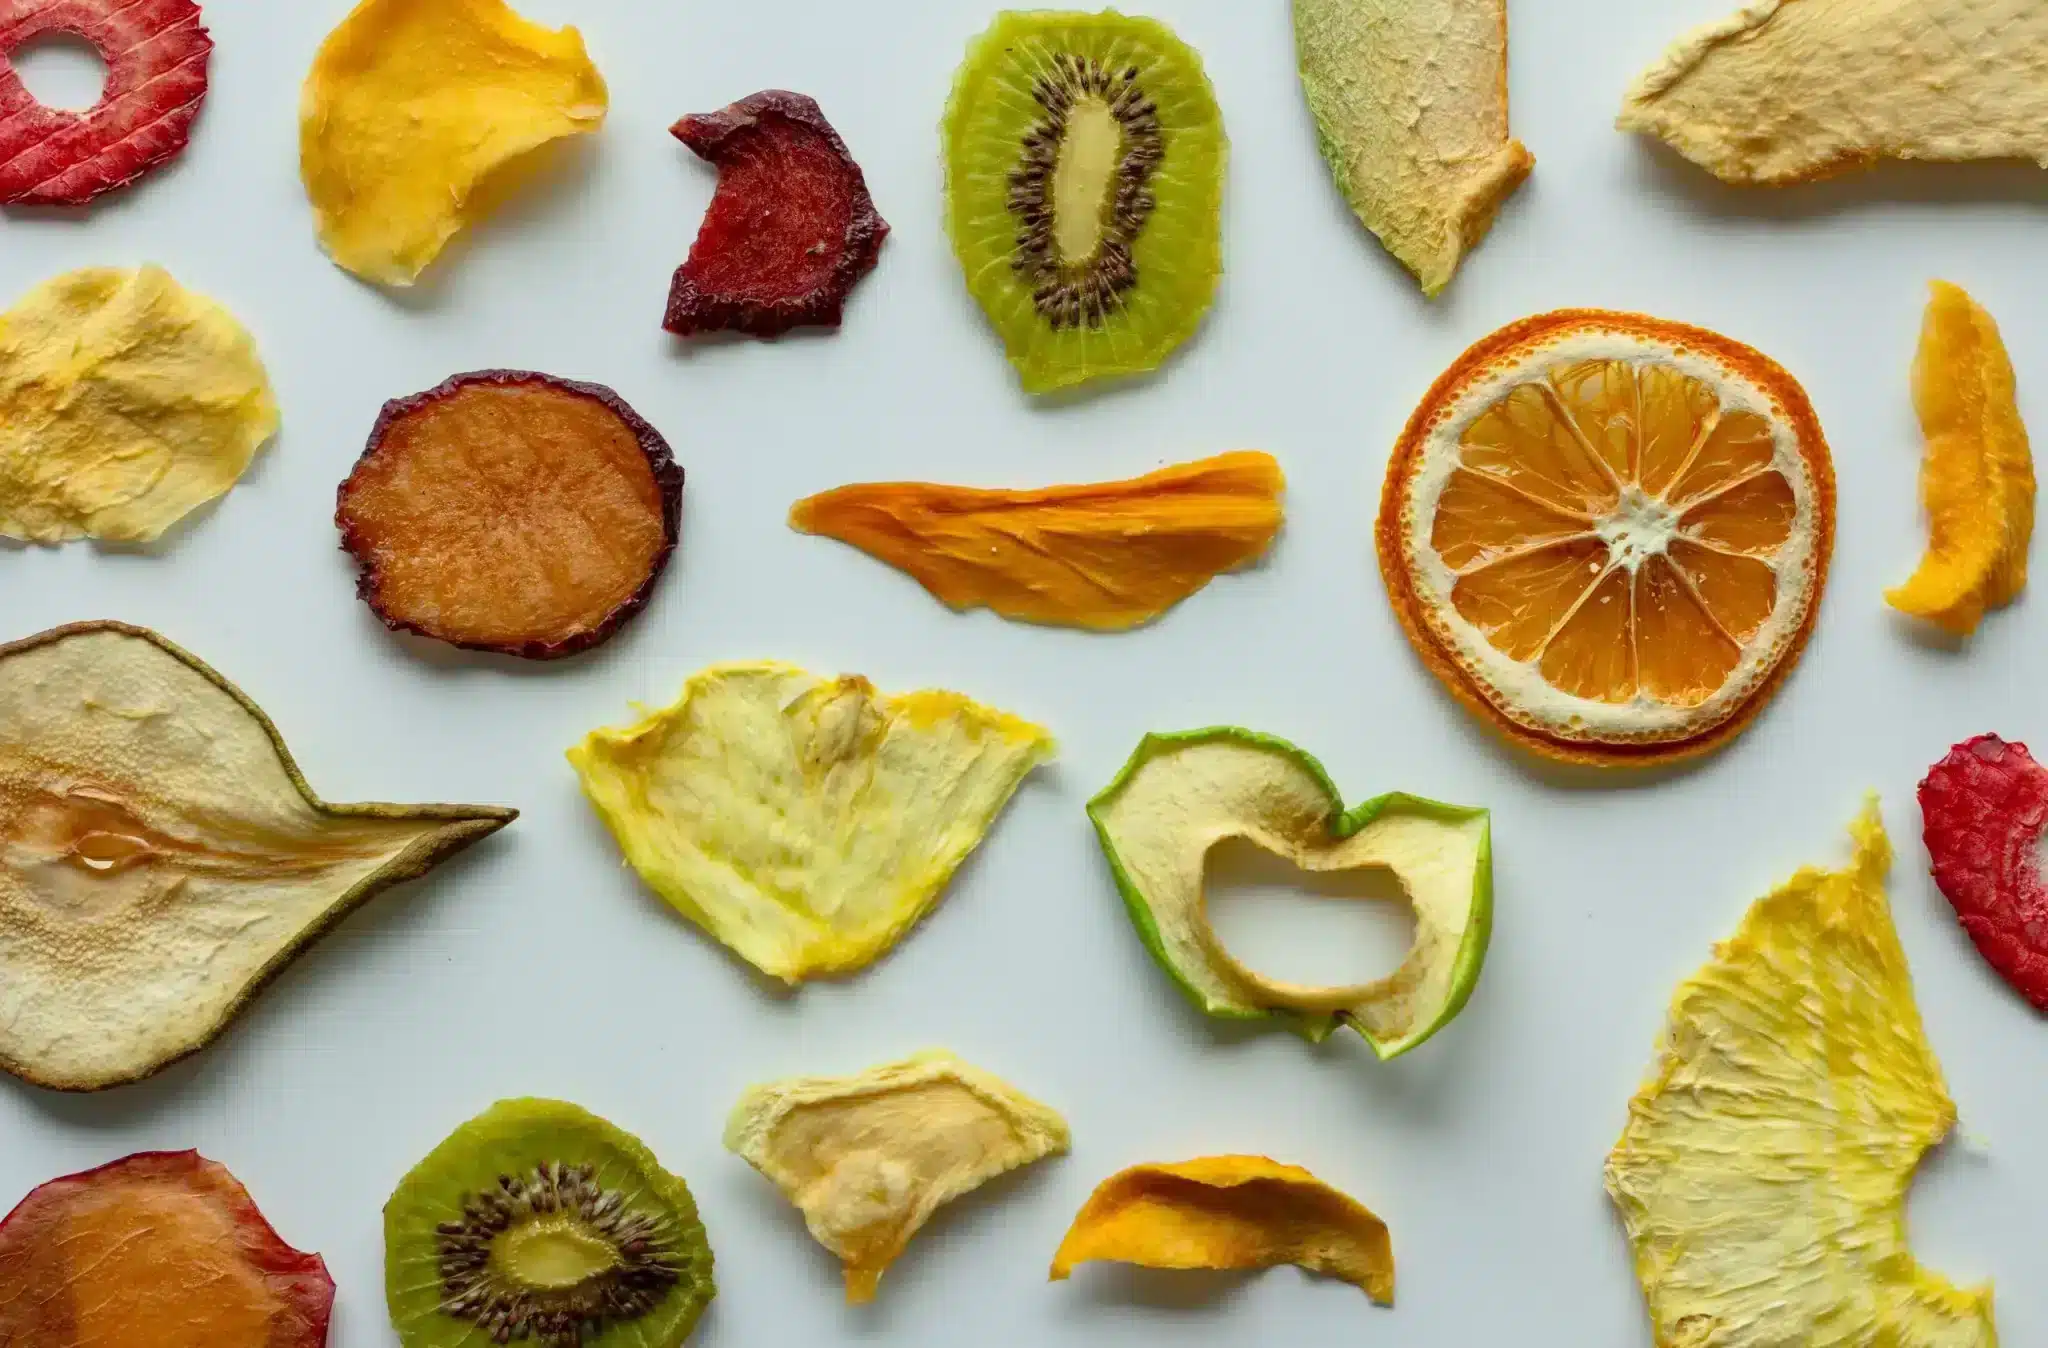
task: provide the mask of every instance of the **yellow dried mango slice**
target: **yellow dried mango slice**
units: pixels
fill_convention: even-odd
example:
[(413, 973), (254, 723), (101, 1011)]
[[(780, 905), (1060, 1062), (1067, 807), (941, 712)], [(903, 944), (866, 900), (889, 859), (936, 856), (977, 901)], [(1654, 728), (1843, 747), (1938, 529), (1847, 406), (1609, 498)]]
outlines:
[(944, 1051), (933, 1051), (849, 1077), (802, 1077), (754, 1087), (741, 1098), (727, 1125), (724, 1144), (772, 1181), (802, 1211), (813, 1237), (843, 1260), (848, 1302), (871, 1301), (883, 1273), (938, 1208), (1005, 1172), (1068, 1150), (1070, 1132), (1060, 1114)]
[(1606, 1187), (1624, 1217), (1658, 1344), (1750, 1348), (1895, 1344), (1937, 1348), (1994, 1348), (1990, 1289), (1961, 1290), (1916, 1263), (1907, 1242), (1903, 1204), (1921, 1155), (1951, 1130), (1956, 1114), (1921, 1022), (1883, 883), (1892, 854), (1873, 798), (1853, 825), (1854, 860), (1840, 872), (1806, 868), (1752, 907), (1732, 940), (1677, 991), (1653, 1072), (1629, 1106), (1629, 1120), (1606, 1165)]
[(1254, 1155), (1224, 1155), (1171, 1164), (1141, 1164), (1119, 1172), (1099, 1185), (1080, 1211), (1054, 1257), (1049, 1278), (1062, 1281), (1082, 1262), (1109, 1260), (1167, 1269), (1255, 1270), (1286, 1263), (1357, 1285), (1378, 1305), (1393, 1303), (1395, 1272), (1390, 1233), (1376, 1214), (1301, 1168)]
[(575, 28), (549, 29), (524, 19), (500, 0), (363, 0), (323, 42), (301, 93), (300, 168), (322, 245), (339, 266), (371, 282), (409, 286), (483, 206), (477, 191), (493, 173), (551, 141), (598, 130), (608, 110), (608, 91)]
[(1934, 281), (1913, 371), (1914, 398), (1926, 443), (1920, 490), (1930, 523), (1929, 550), (1909, 582), (1886, 593), (1889, 604), (1961, 636), (1973, 632), (1987, 608), (2008, 605), (2024, 587), (2034, 518), (2036, 485), (2028, 438), (2017, 407), (2014, 371), (1992, 317), (1958, 286)]
[(278, 407), (251, 336), (222, 306), (182, 287), (161, 267), (80, 269), (45, 281), (0, 318), (0, 535), (49, 545), (83, 537), (133, 543), (150, 542), (198, 506), (229, 491), (279, 425)]

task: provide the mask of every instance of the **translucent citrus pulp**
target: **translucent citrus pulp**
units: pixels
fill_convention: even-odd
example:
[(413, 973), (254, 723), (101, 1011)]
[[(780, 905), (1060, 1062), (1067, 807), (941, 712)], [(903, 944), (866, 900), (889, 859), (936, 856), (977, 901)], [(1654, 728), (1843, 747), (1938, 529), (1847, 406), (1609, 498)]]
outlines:
[(1398, 616), (1423, 660), (1464, 702), (1513, 740), (1549, 758), (1605, 764), (1658, 762), (1708, 751), (1740, 732), (1786, 674), (1804, 645), (1826, 577), (1835, 512), (1832, 461), (1816, 417), (1796, 380), (1759, 352), (1707, 331), (1632, 314), (1564, 310), (1513, 323), (1474, 346), (1440, 378), (1411, 418), (1388, 467), (1377, 533), (1382, 572)]

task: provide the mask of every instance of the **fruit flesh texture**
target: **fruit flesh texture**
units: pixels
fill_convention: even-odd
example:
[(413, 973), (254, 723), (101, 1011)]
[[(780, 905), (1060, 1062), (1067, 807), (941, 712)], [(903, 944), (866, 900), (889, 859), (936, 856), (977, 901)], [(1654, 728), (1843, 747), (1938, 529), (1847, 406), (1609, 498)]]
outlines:
[(2034, 759), (2025, 746), (1985, 734), (1958, 745), (1929, 771), (1919, 788), (1925, 840), (1937, 886), (1954, 908), (1961, 924), (1987, 962), (2038, 1009), (2048, 1013), (2048, 886), (2042, 882), (2041, 843), (2048, 826), (2048, 770)]

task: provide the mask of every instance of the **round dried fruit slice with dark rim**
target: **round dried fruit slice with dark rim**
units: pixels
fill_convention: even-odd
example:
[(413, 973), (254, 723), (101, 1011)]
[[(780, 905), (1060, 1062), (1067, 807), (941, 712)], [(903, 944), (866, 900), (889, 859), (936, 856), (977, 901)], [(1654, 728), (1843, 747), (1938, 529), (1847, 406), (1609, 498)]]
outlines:
[(143, 1152), (38, 1186), (0, 1224), (0, 1344), (37, 1348), (84, 1348), (88, 1345), (149, 1344), (156, 1348), (321, 1348), (326, 1342), (335, 1287), (320, 1256), (296, 1250), (281, 1239), (228, 1169), (191, 1152)]
[(470, 648), (546, 660), (598, 646), (644, 606), (678, 542), (683, 475), (663, 437), (608, 387), (527, 371), (487, 370), (458, 374), (428, 392), (387, 402), (352, 473), (339, 489), (336, 519), (346, 549), (361, 566), (357, 592), (388, 626)]
[(840, 326), (846, 296), (874, 266), (889, 228), (877, 212), (857, 163), (812, 98), (788, 91), (768, 89), (715, 113), (682, 117), (671, 133), (718, 170), (718, 187), (687, 259), (674, 275), (664, 320), (665, 329), (681, 336), (724, 329), (769, 338), (799, 326)]
[[(79, 205), (128, 183), (180, 153), (207, 90), (210, 42), (194, 0), (0, 0), (0, 204)], [(92, 45), (109, 67), (99, 102), (83, 112), (50, 108), (30, 93), (11, 64), (11, 55), (40, 36), (70, 33)]]
[(1926, 844), (1936, 885), (1955, 909), (1962, 926), (1990, 965), (2037, 1008), (2048, 1013), (2048, 886), (2044, 886), (2040, 846), (2048, 824), (2048, 769), (2033, 758), (2026, 747), (1987, 733), (1958, 744), (1928, 772), (1918, 788)]

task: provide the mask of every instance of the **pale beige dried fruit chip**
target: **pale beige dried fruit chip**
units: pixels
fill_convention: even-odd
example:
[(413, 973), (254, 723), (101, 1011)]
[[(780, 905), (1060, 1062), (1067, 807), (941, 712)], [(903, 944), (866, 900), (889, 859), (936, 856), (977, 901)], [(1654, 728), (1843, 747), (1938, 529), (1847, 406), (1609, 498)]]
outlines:
[(1821, 178), (1890, 158), (1947, 161), (2012, 158), (2048, 165), (2048, 7), (2035, 0), (1753, 0), (1738, 12), (1687, 34), (1637, 80), (1623, 102), (1618, 128), (1657, 135), (1694, 162), (1732, 184), (1778, 185)]

